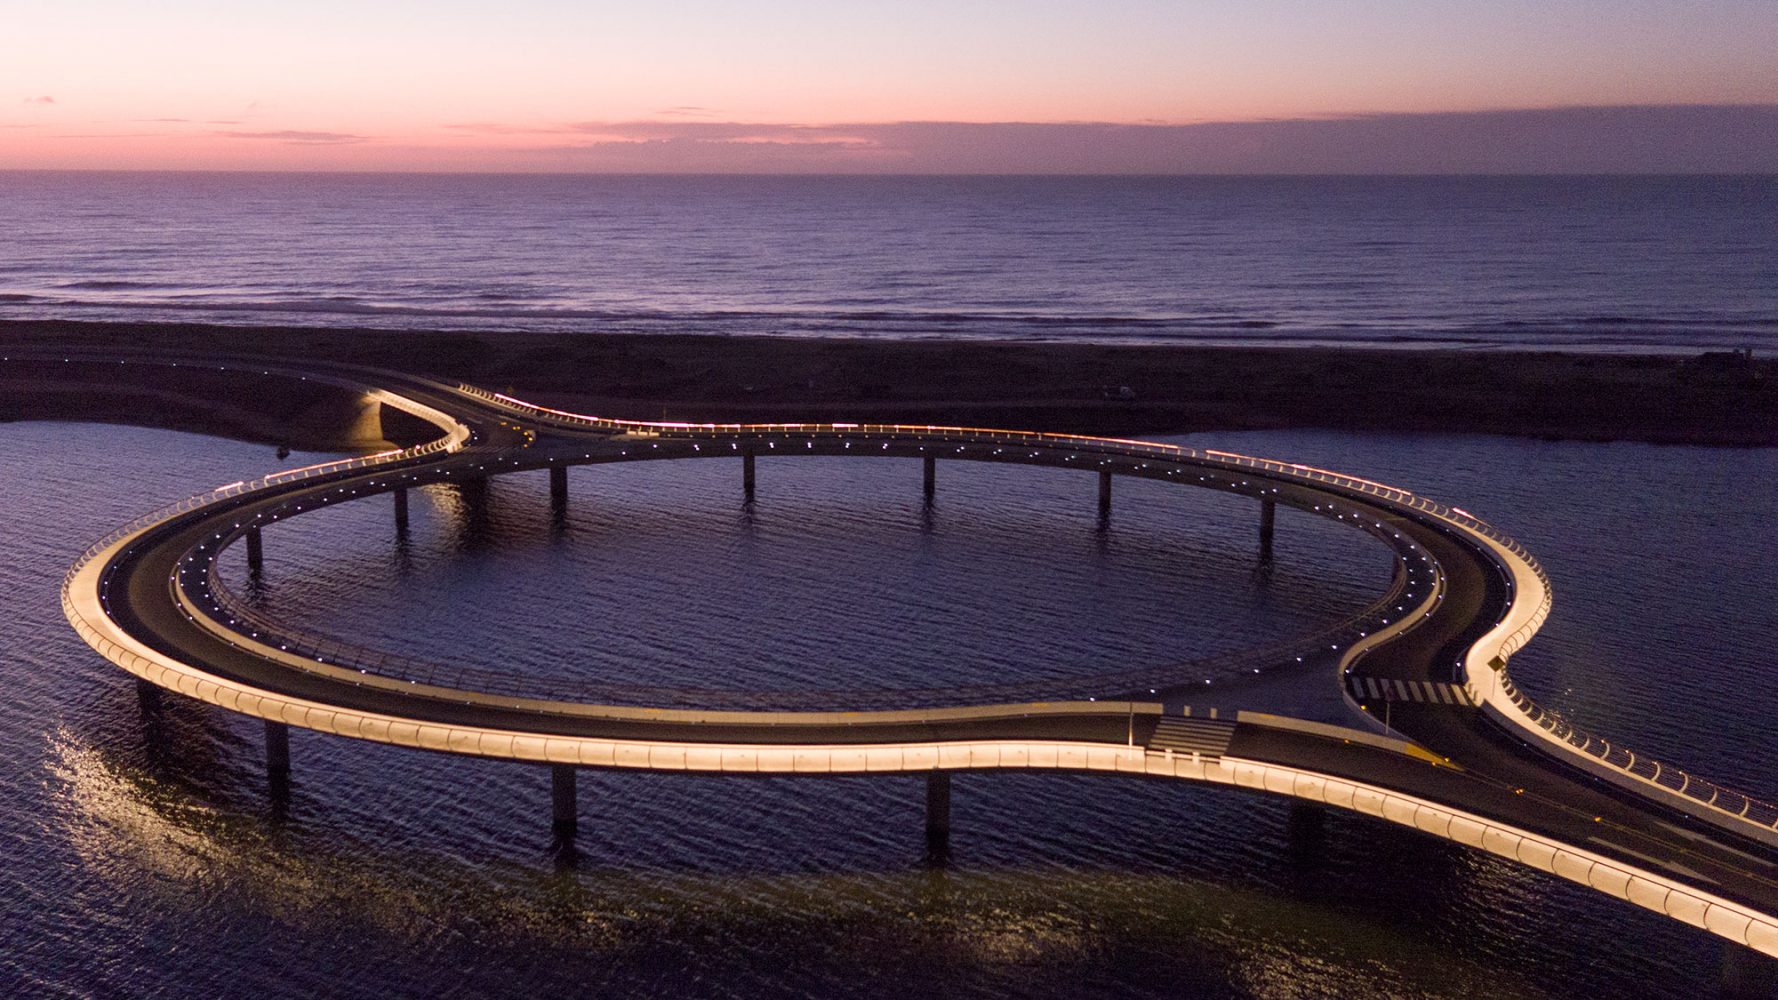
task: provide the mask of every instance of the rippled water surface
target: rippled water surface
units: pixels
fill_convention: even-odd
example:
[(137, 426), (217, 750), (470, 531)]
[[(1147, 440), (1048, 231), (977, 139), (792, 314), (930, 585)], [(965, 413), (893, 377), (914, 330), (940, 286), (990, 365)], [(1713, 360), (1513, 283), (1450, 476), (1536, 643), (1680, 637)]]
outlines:
[(0, 173), (0, 316), (429, 328), (1250, 343), (1313, 343), (1686, 351), (1778, 343), (1778, 177), (971, 178), (466, 176)]
[[(265, 534), (281, 555), (276, 569), (254, 578), (240, 559), (224, 564), (225, 581), (275, 615), (323, 635), (413, 651), (429, 660), (587, 682), (802, 695), (814, 707), (969, 701), (971, 690), (1035, 684), (1088, 684), (1092, 678), (1189, 663), (1257, 645), (1280, 645), (1357, 614), (1388, 585), (1390, 554), (1363, 535), (1305, 517), (1303, 559), (1267, 569), (1256, 561), (1253, 501), (1140, 480), (1119, 484), (1116, 518), (1099, 524), (1094, 477), (1064, 471), (943, 462), (939, 503), (923, 506), (918, 459), (766, 459), (758, 502), (742, 505), (738, 459), (591, 467), (572, 472), (567, 517), (552, 512), (543, 473), (498, 478), (480, 506), (446, 485), (417, 493), (410, 539), (395, 540), (389, 498), (328, 509)], [(1222, 680), (1230, 668), (1212, 663), (1202, 671)], [(345, 549), (331, 541), (343, 536), (365, 542)], [(955, 697), (925, 694), (944, 686), (960, 689)], [(1082, 696), (1125, 690), (1081, 687)]]
[[(960, 775), (949, 865), (934, 867), (921, 837), (923, 786), (911, 777), (759, 780), (587, 773), (581, 781), (581, 857), (570, 867), (548, 854), (547, 775), (536, 767), (452, 758), (294, 732), (294, 792), (283, 816), (266, 795), (258, 723), (177, 699), (146, 727), (127, 678), (86, 649), (61, 618), (55, 592), (64, 568), (87, 542), (158, 502), (273, 466), (264, 447), (127, 427), (0, 425), (0, 576), (9, 610), (0, 628), (0, 988), (12, 994), (891, 996), (950, 995), (1297, 997), (1671, 996), (1708, 991), (1718, 960), (1714, 940), (1551, 878), (1377, 822), (1332, 814), (1319, 841), (1290, 841), (1282, 801), (1103, 776)], [(719, 461), (576, 470), (567, 517), (552, 518), (540, 473), (497, 482), (483, 511), (440, 489), (417, 498), (411, 537), (398, 545), (383, 497), (269, 530), (264, 579), (235, 584), (307, 626), (458, 662), (656, 683), (817, 688), (969, 683), (1092, 672), (1132, 660), (1164, 662), (1307, 629), (1360, 607), (1383, 584), (1388, 564), (1373, 542), (1290, 511), (1280, 514), (1278, 567), (1256, 573), (1251, 504), (1121, 481), (1111, 525), (1096, 523), (1091, 476), (941, 464), (939, 505), (922, 511), (915, 463), (762, 460), (759, 502), (743, 510), (736, 467)], [(1531, 546), (1556, 579), (1556, 615), (1513, 669), (1530, 691), (1604, 732), (1757, 794), (1778, 795), (1771, 654), (1774, 521), (1778, 452), (1267, 431), (1187, 440), (1325, 465), (1405, 485), (1490, 517)]]

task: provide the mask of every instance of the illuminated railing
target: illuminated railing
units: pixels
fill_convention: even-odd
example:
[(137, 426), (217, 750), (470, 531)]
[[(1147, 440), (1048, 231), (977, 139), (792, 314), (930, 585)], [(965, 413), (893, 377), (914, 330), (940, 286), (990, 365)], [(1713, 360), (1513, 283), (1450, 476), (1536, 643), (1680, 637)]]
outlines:
[(68, 591), (76, 576), (95, 559), (124, 539), (197, 510), (244, 496), (314, 479), (371, 468), (380, 468), (419, 461), (438, 455), (461, 452), (473, 436), (471, 429), (456, 419), (440, 424), (439, 419), (450, 419), (439, 413), (433, 421), (443, 432), (440, 437), (416, 446), (326, 462), (275, 472), (250, 481), (240, 481), (176, 501), (146, 513), (115, 529), (85, 549), (65, 573), (61, 589), (64, 607), (73, 615), (76, 604), (70, 600)]
[[(1558, 714), (1541, 707), (1514, 686), (1503, 662), (1526, 644), (1548, 616), (1553, 598), (1546, 571), (1516, 540), (1469, 513), (1381, 483), (1309, 466), (1224, 452), (1121, 439), (1050, 433), (899, 424), (797, 423), (752, 424), (614, 420), (552, 409), (459, 383), (460, 393), (560, 428), (659, 440), (757, 442), (835, 438), (1065, 450), (1129, 463), (1149, 459), (1265, 475), (1380, 500), (1387, 505), (1425, 515), (1487, 539), (1509, 553), (1539, 580), (1538, 604), (1513, 632), (1499, 640), (1499, 681), (1524, 725), (1537, 727), (1590, 758), (1686, 796), (1709, 809), (1778, 830), (1778, 807), (1742, 795), (1579, 731)], [(251, 630), (278, 637), (281, 645), (315, 660), (397, 678), (412, 684), (505, 685), (516, 696), (553, 698), (553, 690), (516, 691), (512, 675), (473, 668), (447, 668), (298, 633), (263, 619), (218, 584), (211, 587), (221, 609)], [(67, 591), (77, 573), (106, 550), (133, 534), (213, 504), (315, 478), (424, 459), (461, 450), (473, 432), (456, 421), (446, 436), (420, 446), (276, 473), (183, 499), (137, 518), (90, 546), (68, 571), (63, 584), (64, 605), (72, 607)], [(1114, 684), (1134, 690), (1177, 685), (1179, 676), (1252, 663), (1257, 655), (1290, 654), (1289, 648), (1238, 651), (1182, 664), (1079, 679), (1095, 685)], [(743, 700), (754, 696), (781, 705), (806, 696), (802, 693), (751, 694), (723, 691), (575, 684), (575, 697), (618, 697), (627, 700)], [(829, 702), (835, 696), (969, 697), (972, 693), (997, 698), (1039, 697), (1062, 690), (1071, 680), (1027, 684), (864, 692), (818, 692), (813, 696)], [(1337, 632), (1367, 631), (1376, 607), (1303, 642), (1328, 638)]]
[(1540, 728), (1589, 758), (1685, 795), (1704, 806), (1778, 831), (1778, 807), (1720, 786), (1581, 731), (1556, 712), (1541, 707), (1513, 684), (1504, 663), (1531, 639), (1547, 619), (1553, 603), (1553, 589), (1545, 569), (1520, 542), (1474, 515), (1392, 486), (1315, 467), (1219, 451), (1121, 439), (1051, 433), (895, 424), (791, 423), (758, 424), (633, 421), (594, 417), (545, 407), (462, 384), (460, 391), (539, 420), (575, 428), (669, 440), (714, 438), (752, 440), (860, 437), (1062, 449), (1129, 460), (1146, 458), (1255, 472), (1366, 496), (1437, 519), (1494, 542), (1518, 560), (1539, 580), (1537, 604), (1514, 631), (1498, 640), (1499, 680), (1520, 717), (1519, 724)]
[(1357, 613), (1309, 634), (1258, 647), (1246, 647), (1191, 660), (1130, 670), (1014, 683), (878, 689), (842, 689), (767, 692), (593, 682), (565, 678), (545, 679), (496, 669), (442, 664), (356, 645), (278, 622), (250, 605), (223, 582), (214, 560), (205, 558), (204, 591), (184, 597), (237, 634), (277, 650), (327, 665), (406, 684), (462, 692), (584, 705), (597, 704), (749, 711), (839, 710), (856, 711), (935, 707), (951, 705), (1124, 698), (1234, 679), (1347, 645), (1349, 641), (1382, 627), (1399, 610), (1396, 604), (1408, 582), (1405, 573), (1397, 571), (1385, 593)]
[(1633, 751), (1621, 745), (1581, 730), (1556, 711), (1542, 707), (1517, 688), (1503, 670), (1499, 679), (1503, 690), (1529, 723), (1540, 728), (1568, 746), (1598, 762), (1636, 776), (1691, 799), (1700, 805), (1771, 830), (1778, 830), (1778, 806), (1746, 795)]
[(454, 431), (443, 437), (416, 447), (339, 460), (273, 473), (253, 480), (233, 483), (171, 503), (142, 515), (114, 530), (84, 550), (64, 576), (64, 585), (90, 561), (122, 539), (160, 523), (168, 521), (188, 512), (250, 493), (255, 493), (274, 487), (366, 468), (380, 467), (461, 450), (466, 434)]
[(1427, 514), (1499, 543), (1529, 567), (1543, 585), (1539, 605), (1521, 627), (1502, 641), (1500, 655), (1507, 658), (1523, 646), (1546, 620), (1554, 597), (1547, 573), (1526, 548), (1507, 534), (1467, 512), (1385, 484), (1316, 467), (1226, 452), (1135, 440), (1039, 432), (930, 425), (851, 423), (749, 423), (642, 421), (602, 418), (543, 406), (460, 382), (457, 390), (503, 408), (540, 420), (573, 428), (674, 440), (863, 437), (892, 440), (900, 439), (1057, 448), (1121, 458), (1147, 458), (1261, 472), (1323, 487), (1331, 486)]

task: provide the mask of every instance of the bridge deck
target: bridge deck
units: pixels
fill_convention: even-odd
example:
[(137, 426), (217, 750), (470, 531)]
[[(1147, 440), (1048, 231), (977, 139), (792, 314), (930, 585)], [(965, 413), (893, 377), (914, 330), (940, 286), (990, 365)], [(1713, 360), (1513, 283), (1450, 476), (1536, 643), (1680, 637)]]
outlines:
[[(1169, 752), (1342, 779), (1484, 817), (1657, 880), (1661, 896), (1592, 883), (1778, 956), (1778, 844), (1703, 809), (1683, 810), (1630, 784), (1608, 784), (1527, 743), (1526, 729), (1511, 730), (1473, 704), (1489, 696), (1464, 662), (1500, 634), (1501, 623), (1523, 618), (1527, 635), (1543, 612), (1529, 619), (1495, 534), (1429, 507), (1410, 494), (1301, 467), (1128, 442), (968, 429), (627, 424), (554, 414), (477, 392), (398, 374), (320, 368), (306, 376), (359, 381), (453, 431), (452, 445), (282, 480), (204, 500), (123, 536), (72, 571), (63, 597), (71, 619), (93, 645), (132, 671), (238, 710), (330, 731), (467, 753), (584, 762), (594, 747), (614, 766), (687, 768), (693, 758), (720, 766), (728, 752), (795, 763), (797, 752), (819, 753), (827, 771), (966, 766), (1055, 766), (1149, 774), (1142, 760)], [(1050, 464), (1229, 490), (1346, 521), (1390, 543), (1408, 571), (1402, 613), (1348, 654), (1345, 689), (1354, 701), (1426, 750), (1402, 750), (1359, 735), (1159, 714), (1159, 705), (988, 706), (945, 713), (695, 713), (582, 706), (386, 683), (288, 653), (231, 629), (197, 565), (253, 523), (424, 481), (449, 481), (571, 461), (618, 461), (742, 454), (925, 454), (942, 443), (947, 458)], [(946, 746), (995, 747), (992, 755), (946, 755)], [(1716, 899), (1693, 917), (1689, 899)]]

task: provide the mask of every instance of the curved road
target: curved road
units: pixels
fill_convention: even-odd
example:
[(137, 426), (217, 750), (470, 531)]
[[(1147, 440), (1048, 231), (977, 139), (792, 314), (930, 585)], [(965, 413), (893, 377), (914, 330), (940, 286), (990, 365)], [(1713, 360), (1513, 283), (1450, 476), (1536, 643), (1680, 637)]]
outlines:
[[(94, 546), (69, 573), (62, 596), (69, 619), (94, 649), (143, 679), (269, 721), (428, 749), (583, 766), (748, 772), (841, 773), (1006, 768), (1055, 768), (1167, 777), (1254, 788), (1376, 815), (1544, 869), (1778, 957), (1778, 810), (1571, 731), (1512, 689), (1504, 661), (1534, 632), (1549, 608), (1547, 580), (1527, 553), (1475, 518), (1388, 486), (1296, 465), (1131, 441), (1003, 431), (883, 425), (703, 425), (612, 421), (549, 410), (476, 389), (394, 373), (316, 365), (299, 370), (236, 361), (236, 368), (331, 383), (432, 422), (442, 436), (423, 447), (315, 467), (223, 488), (147, 516)], [(1370, 717), (1387, 716), (1388, 735), (1241, 712), (1236, 720), (1181, 716), (1179, 691), (1158, 690), (1158, 702), (1063, 702), (849, 713), (704, 711), (536, 698), (369, 670), (369, 651), (306, 648), (300, 635), (245, 618), (213, 573), (219, 553), (245, 533), (319, 507), (413, 486), (571, 464), (750, 455), (899, 456), (1041, 464), (1231, 491), (1350, 523), (1389, 544), (1399, 560), (1397, 605), (1334, 644), (1349, 699)]]

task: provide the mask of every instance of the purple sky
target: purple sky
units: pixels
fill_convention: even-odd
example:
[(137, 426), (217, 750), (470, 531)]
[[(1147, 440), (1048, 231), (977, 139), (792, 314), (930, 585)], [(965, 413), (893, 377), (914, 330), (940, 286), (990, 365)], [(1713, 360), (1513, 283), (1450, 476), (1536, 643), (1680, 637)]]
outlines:
[(1778, 0), (1337, 0), (679, 0), (671, 4), (621, 4), (590, 0), (314, 0), (276, 5), (203, 0), (70, 0), (14, 5), (0, 22), (0, 167), (184, 169), (1069, 172), (1773, 171), (1778, 94)]
[(684, 171), (1009, 173), (1516, 173), (1778, 172), (1778, 104), (1755, 106), (1668, 106), (1376, 115), (1338, 118), (1174, 125), (913, 122), (809, 127), (706, 122), (577, 123), (549, 136), (549, 141), (511, 151), (513, 165), (533, 169), (663, 172)]

